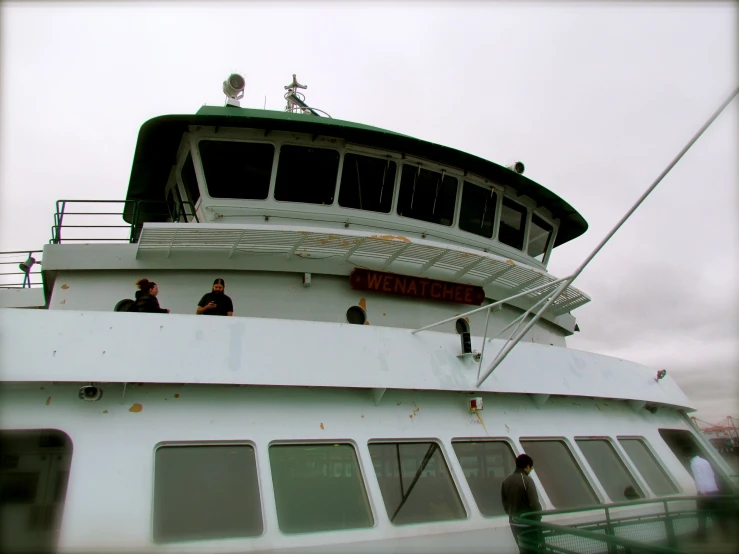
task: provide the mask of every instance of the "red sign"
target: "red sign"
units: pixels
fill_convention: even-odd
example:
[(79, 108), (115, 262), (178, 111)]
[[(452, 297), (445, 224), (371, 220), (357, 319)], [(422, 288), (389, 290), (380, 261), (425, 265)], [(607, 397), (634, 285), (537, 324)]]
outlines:
[(356, 290), (371, 291), (402, 296), (452, 302), (475, 305), (480, 307), (485, 297), (483, 287), (441, 281), (417, 277), (399, 275), (363, 269), (354, 269), (350, 276), (351, 287)]

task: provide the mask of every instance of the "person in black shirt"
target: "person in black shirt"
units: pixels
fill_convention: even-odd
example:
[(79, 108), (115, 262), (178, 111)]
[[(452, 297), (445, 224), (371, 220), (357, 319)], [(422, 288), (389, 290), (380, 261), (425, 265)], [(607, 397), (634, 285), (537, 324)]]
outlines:
[(160, 308), (157, 298), (158, 292), (158, 287), (156, 283), (152, 282), (145, 278), (141, 278), (136, 284), (139, 289), (135, 294), (136, 299), (130, 306), (127, 311), (132, 312), (155, 313), (170, 313), (169, 309)]
[(233, 301), (224, 293), (225, 289), (225, 281), (219, 278), (214, 281), (212, 292), (205, 294), (200, 301), (195, 314), (199, 315), (233, 316)]

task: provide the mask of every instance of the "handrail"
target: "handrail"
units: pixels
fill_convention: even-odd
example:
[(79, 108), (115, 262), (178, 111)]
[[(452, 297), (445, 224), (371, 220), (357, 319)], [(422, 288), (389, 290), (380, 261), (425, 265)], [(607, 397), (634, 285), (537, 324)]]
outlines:
[[(512, 522), (525, 527), (519, 535), (520, 540), (526, 548), (540, 552), (570, 552), (572, 551), (547, 542), (547, 538), (569, 535), (607, 544), (609, 552), (622, 551), (614, 547), (623, 547), (628, 553), (631, 549), (643, 552), (648, 544), (648, 552), (671, 554), (678, 552), (675, 548), (678, 544), (678, 535), (675, 531), (674, 521), (680, 519), (691, 519), (698, 516), (698, 509), (670, 511), (668, 504), (674, 503), (695, 502), (705, 498), (700, 496), (674, 496), (656, 499), (643, 499), (606, 504), (524, 513), (512, 518)], [(667, 546), (637, 541), (616, 534), (615, 529), (626, 526), (652, 525), (656, 522), (663, 522)], [(588, 519), (579, 524), (571, 524), (565, 525), (541, 521), (543, 516), (571, 515), (596, 511), (605, 511), (605, 520)], [(615, 509), (630, 508), (662, 505), (661, 513), (652, 513), (615, 518), (611, 512)], [(717, 510), (729, 513), (739, 513), (739, 495), (717, 495), (711, 497), (723, 506)], [(593, 527), (605, 532), (594, 532)]]
[[(32, 280), (32, 276), (41, 277), (41, 256), (33, 256), (43, 252), (40, 250), (26, 250), (24, 251), (10, 251), (0, 252), (0, 265), (14, 265), (21, 271), (0, 271), (0, 288), (30, 288), (43, 284), (43, 280), (37, 281)], [(7, 276), (24, 275), (22, 280), (15, 281), (13, 276), (8, 281)], [(11, 256), (10, 260), (4, 259), (3, 256)]]
[[(150, 215), (177, 222), (192, 218), (195, 222), (199, 222), (194, 206), (191, 202), (175, 200), (128, 200), (90, 199), (78, 200), (62, 199), (56, 201), (56, 211), (54, 215), (54, 222), (51, 228), (50, 244), (60, 244), (64, 242), (126, 242), (133, 243), (137, 242), (143, 225)], [(62, 229), (129, 229), (128, 233), (123, 236), (101, 238), (97, 237), (68, 237), (62, 238)], [(69, 216), (130, 216), (131, 223), (117, 224), (101, 224), (96, 221), (92, 224), (82, 224), (74, 219), (69, 224)], [(103, 211), (71, 211), (67, 210), (70, 204), (122, 204), (121, 212)], [(161, 206), (161, 210), (156, 209)]]

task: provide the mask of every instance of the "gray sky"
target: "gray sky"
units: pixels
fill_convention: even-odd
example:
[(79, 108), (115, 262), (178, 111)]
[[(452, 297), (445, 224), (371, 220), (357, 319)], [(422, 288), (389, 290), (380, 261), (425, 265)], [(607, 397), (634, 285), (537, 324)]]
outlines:
[[(248, 82), (243, 106), (276, 108), (283, 109), (283, 87), (295, 72), (308, 87), (307, 101), (335, 117), (383, 127), (473, 153), (499, 163), (523, 160), (527, 175), (562, 196), (584, 215), (591, 227), (584, 236), (554, 251), (549, 270), (559, 277), (572, 272), (739, 82), (738, 4), (659, 3), (653, 5), (589, 3), (384, 3), (252, 3), (146, 5), (142, 3), (3, 3), (1, 7), (0, 250), (38, 249), (48, 242), (57, 198), (124, 198), (139, 126), (147, 119), (169, 113), (194, 113), (202, 104), (223, 105), (220, 84), (230, 72), (241, 72)], [(739, 276), (739, 166), (737, 162), (739, 99), (735, 101), (585, 271), (577, 283), (594, 301), (575, 311), (582, 332), (569, 341), (571, 347), (603, 353), (667, 369), (699, 407), (698, 417), (711, 421), (739, 415), (739, 325), (736, 283)]]

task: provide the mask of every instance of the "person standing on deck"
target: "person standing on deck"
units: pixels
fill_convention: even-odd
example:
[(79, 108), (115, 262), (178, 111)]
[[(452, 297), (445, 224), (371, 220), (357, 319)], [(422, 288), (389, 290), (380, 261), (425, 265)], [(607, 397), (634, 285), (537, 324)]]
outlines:
[(509, 516), (509, 521), (514, 538), (519, 547), (519, 553), (524, 554), (535, 552), (519, 545), (518, 536), (524, 531), (531, 530), (524, 537), (532, 538), (538, 535), (531, 526), (523, 525), (511, 522), (513, 518), (527, 512), (541, 511), (542, 509), (533, 479), (529, 475), (533, 467), (533, 459), (524, 453), (516, 457), (516, 471), (505, 478), (501, 486), (501, 496), (503, 508)]
[(170, 313), (170, 309), (160, 308), (157, 298), (158, 292), (158, 287), (156, 283), (152, 282), (145, 278), (141, 278), (136, 284), (139, 289), (135, 294), (136, 299), (126, 311), (132, 312), (153, 313)]
[(709, 514), (715, 523), (719, 524), (725, 533), (725, 520), (724, 515), (721, 511), (720, 499), (714, 497), (720, 494), (719, 488), (717, 485), (713, 469), (708, 461), (701, 457), (691, 447), (686, 447), (684, 453), (689, 460), (689, 466), (695, 482), (697, 493), (700, 498), (697, 502), (697, 510), (698, 538), (703, 541), (706, 537), (706, 521)]
[(225, 281), (217, 277), (214, 282), (211, 292), (204, 295), (198, 304), (196, 311), (197, 315), (233, 316), (233, 303), (230, 297), (225, 294)]

